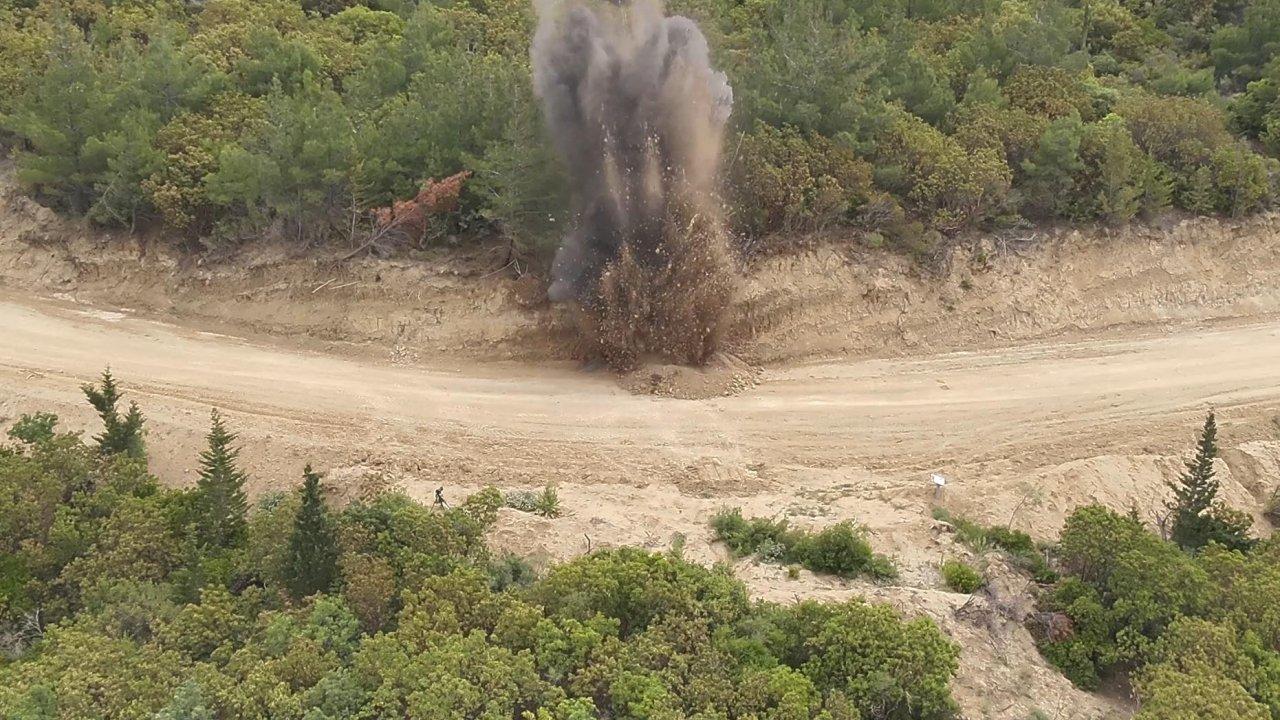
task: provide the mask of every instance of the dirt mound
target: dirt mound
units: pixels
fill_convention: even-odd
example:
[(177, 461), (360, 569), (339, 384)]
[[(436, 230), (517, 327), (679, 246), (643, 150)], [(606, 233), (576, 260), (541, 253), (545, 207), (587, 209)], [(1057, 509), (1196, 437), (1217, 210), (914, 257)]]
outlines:
[(635, 394), (656, 396), (689, 400), (697, 400), (736, 395), (755, 385), (760, 375), (761, 370), (730, 354), (717, 352), (705, 365), (698, 367), (683, 365), (659, 364), (643, 366), (621, 377), (620, 382), (624, 388)]
[[(1163, 506), (1169, 494), (1167, 484), (1182, 472), (1186, 457), (1178, 454), (1156, 455), (1122, 455), (1108, 454), (1048, 465), (1015, 475), (1015, 482), (1005, 473), (984, 474), (981, 468), (961, 469), (955, 481), (948, 487), (943, 504), (955, 513), (990, 524), (1007, 524), (1045, 540), (1056, 538), (1067, 515), (1081, 505), (1097, 503), (1122, 511), (1134, 509), (1147, 524), (1156, 526), (1168, 511)], [(1255, 515), (1256, 530), (1267, 535), (1271, 526), (1262, 513), (1265, 502), (1280, 485), (1280, 475), (1270, 471), (1280, 467), (1280, 441), (1251, 441), (1224, 449), (1215, 466), (1221, 486), (1220, 498), (1227, 504)]]

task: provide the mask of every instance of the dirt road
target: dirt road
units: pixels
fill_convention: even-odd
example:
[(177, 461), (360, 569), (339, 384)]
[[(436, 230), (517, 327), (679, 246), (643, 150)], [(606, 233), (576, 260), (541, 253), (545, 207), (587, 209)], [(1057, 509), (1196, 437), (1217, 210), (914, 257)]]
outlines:
[(1190, 418), (1211, 404), (1237, 420), (1280, 404), (1280, 322), (1182, 330), (1172, 334), (924, 357), (804, 366), (765, 372), (759, 385), (738, 396), (695, 402), (636, 396), (623, 391), (608, 374), (586, 374), (571, 366), (535, 367), (500, 364), (425, 368), (297, 351), (65, 303), (7, 297), (0, 301), (0, 322), (7, 338), (0, 349), (4, 391), (22, 405), (50, 404), (84, 418), (77, 387), (109, 364), (151, 416), (157, 445), (166, 446), (164, 425), (196, 433), (209, 405), (229, 411), (255, 446), (254, 460), (262, 464), (272, 445), (304, 446), (341, 454), (358, 446), (380, 452), (421, 450), (424, 456), (503, 479), (628, 481), (669, 479), (691, 465), (712, 459), (734, 469), (770, 464), (816, 468), (921, 468), (1042, 455), (1057, 448), (1073, 448), (1061, 461), (1093, 451), (1142, 448), (1170, 425), (1184, 434)]

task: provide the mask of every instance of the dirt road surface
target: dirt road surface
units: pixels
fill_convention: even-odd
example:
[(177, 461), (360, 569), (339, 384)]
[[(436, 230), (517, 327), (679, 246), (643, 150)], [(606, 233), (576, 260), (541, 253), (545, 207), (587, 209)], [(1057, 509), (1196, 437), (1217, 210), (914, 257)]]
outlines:
[(81, 405), (78, 387), (108, 366), (162, 426), (170, 407), (215, 406), (228, 410), (246, 427), (286, 434), (291, 424), (310, 426), (354, 446), (390, 436), (410, 445), (438, 445), (478, 464), (530, 469), (549, 481), (636, 480), (634, 473), (718, 458), (745, 464), (772, 463), (815, 467), (928, 467), (1038, 455), (1055, 446), (1115, 448), (1135, 441), (1131, 432), (1168, 424), (1183, 427), (1210, 406), (1235, 419), (1280, 403), (1280, 321), (1182, 330), (1175, 333), (923, 357), (801, 366), (765, 372), (758, 386), (735, 397), (690, 401), (629, 395), (605, 373), (589, 374), (567, 364), (548, 367), (488, 364), (453, 367), (416, 367), (292, 350), (65, 303), (7, 297), (0, 301), (0, 323), (7, 337), (0, 349), (6, 391), (62, 406)]

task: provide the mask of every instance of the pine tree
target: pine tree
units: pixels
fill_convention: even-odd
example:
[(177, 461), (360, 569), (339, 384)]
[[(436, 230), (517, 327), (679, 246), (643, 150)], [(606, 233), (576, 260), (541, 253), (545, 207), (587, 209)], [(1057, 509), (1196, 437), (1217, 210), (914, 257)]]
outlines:
[(1177, 480), (1170, 483), (1174, 497), (1167, 504), (1172, 519), (1171, 539), (1186, 550), (1197, 550), (1212, 541), (1237, 549), (1247, 548), (1251, 543), (1246, 534), (1251, 522), (1247, 517), (1220, 504), (1217, 499), (1220, 485), (1216, 477), (1213, 462), (1218, 453), (1216, 438), (1217, 431), (1215, 415), (1211, 410), (1207, 417), (1199, 439), (1195, 456), (1187, 462), (1186, 468)]
[(227, 429), (219, 412), (215, 408), (211, 415), (211, 428), (207, 436), (208, 448), (201, 453), (196, 503), (198, 528), (201, 541), (209, 546), (225, 548), (232, 547), (243, 539), (246, 531), (247, 499), (243, 488), (248, 476), (237, 467), (239, 448), (231, 447), (236, 436)]
[(1186, 209), (1195, 213), (1207, 215), (1215, 213), (1218, 209), (1219, 196), (1212, 170), (1207, 166), (1200, 166), (1188, 176), (1182, 199), (1182, 204)]
[(308, 465), (304, 472), (304, 482), (301, 492), (301, 504), (297, 513), (290, 541), (285, 576), (288, 590), (296, 600), (330, 589), (337, 576), (337, 563), (338, 553), (336, 535), (331, 518), (321, 496), (319, 475)]
[(121, 454), (135, 458), (145, 458), (145, 447), (143, 442), (144, 426), (145, 421), (136, 403), (131, 402), (128, 410), (122, 418), (117, 407), (121, 397), (120, 391), (108, 367), (103, 373), (100, 387), (90, 384), (83, 385), (82, 390), (91, 404), (97, 411), (104, 425), (104, 432), (94, 438), (98, 443), (100, 453), (104, 455), (114, 455)]

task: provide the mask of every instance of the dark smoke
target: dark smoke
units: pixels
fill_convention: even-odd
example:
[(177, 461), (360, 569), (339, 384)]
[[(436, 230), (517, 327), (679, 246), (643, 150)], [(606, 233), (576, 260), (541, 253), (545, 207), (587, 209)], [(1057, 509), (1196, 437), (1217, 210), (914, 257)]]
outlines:
[(556, 254), (549, 296), (555, 302), (576, 302), (589, 306), (597, 301), (600, 276), (626, 246), (642, 267), (659, 264), (675, 206), (718, 215), (712, 200), (724, 126), (732, 109), (732, 92), (725, 75), (712, 69), (706, 39), (693, 21), (683, 17), (666, 17), (660, 0), (536, 0), (540, 21), (532, 50), (534, 81), (557, 147), (568, 168), (573, 192), (575, 223)]

